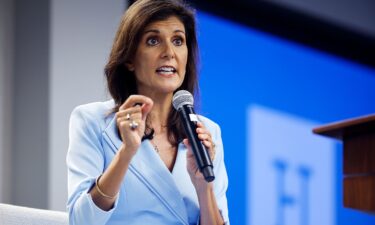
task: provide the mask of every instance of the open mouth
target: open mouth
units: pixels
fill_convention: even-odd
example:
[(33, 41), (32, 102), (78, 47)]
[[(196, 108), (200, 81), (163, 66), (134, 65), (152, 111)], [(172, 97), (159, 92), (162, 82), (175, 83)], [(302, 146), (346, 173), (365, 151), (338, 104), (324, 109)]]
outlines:
[(176, 73), (176, 69), (174, 67), (170, 66), (163, 66), (159, 68), (155, 71), (159, 74), (162, 75), (171, 75)]

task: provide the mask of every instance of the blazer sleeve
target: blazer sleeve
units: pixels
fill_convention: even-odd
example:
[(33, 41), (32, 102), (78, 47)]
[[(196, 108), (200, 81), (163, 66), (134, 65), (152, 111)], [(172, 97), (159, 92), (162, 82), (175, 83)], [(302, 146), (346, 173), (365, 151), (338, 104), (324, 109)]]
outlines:
[(230, 224), (229, 220), (228, 207), (227, 202), (226, 193), (228, 186), (228, 178), (224, 161), (224, 153), (223, 144), (221, 136), (221, 130), (219, 126), (215, 122), (215, 131), (213, 135), (214, 139), (214, 142), (216, 150), (216, 155), (213, 162), (215, 175), (214, 187), (214, 191), (219, 209), (222, 216), (226, 225)]
[(100, 126), (100, 119), (95, 118), (95, 113), (91, 113), (86, 108), (81, 106), (74, 109), (71, 115), (69, 127), (69, 146), (66, 160), (68, 169), (68, 197), (67, 208), (69, 215), (69, 225), (80, 225), (91, 224), (104, 225), (108, 221), (116, 207), (118, 202), (119, 196), (117, 198), (113, 208), (108, 211), (104, 211), (97, 207), (93, 201), (89, 192), (95, 183), (96, 178), (104, 171), (104, 154), (102, 146), (102, 134)]

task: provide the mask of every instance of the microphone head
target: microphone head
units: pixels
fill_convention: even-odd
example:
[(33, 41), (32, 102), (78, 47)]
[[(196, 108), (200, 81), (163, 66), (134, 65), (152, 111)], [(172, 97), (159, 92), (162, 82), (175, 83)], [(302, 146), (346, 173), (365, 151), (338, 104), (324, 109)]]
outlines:
[(192, 105), (193, 107), (194, 101), (193, 97), (191, 93), (185, 90), (180, 90), (175, 93), (173, 97), (172, 103), (174, 107), (177, 111), (184, 105)]

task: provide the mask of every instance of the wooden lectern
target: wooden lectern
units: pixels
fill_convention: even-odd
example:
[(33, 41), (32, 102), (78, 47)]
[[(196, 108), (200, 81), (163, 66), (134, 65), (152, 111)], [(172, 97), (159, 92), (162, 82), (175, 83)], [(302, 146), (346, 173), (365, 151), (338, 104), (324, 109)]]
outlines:
[(343, 141), (343, 159), (344, 163), (343, 167), (344, 177), (343, 185), (344, 191), (344, 206), (372, 213), (375, 213), (375, 114), (361, 117), (338, 122), (319, 127), (312, 129), (314, 133), (338, 139)]

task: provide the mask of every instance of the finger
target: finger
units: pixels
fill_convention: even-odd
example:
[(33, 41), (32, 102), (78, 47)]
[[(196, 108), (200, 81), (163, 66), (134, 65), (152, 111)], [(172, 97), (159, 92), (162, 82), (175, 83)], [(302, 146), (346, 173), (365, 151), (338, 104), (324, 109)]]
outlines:
[(134, 121), (142, 121), (142, 117), (141, 113), (133, 113), (135, 114), (131, 114), (130, 118), (129, 118), (126, 116), (117, 117), (116, 119), (117, 123), (119, 123), (125, 121), (129, 122)]
[(207, 134), (198, 134), (198, 138), (203, 142), (207, 142), (211, 144), (208, 146), (205, 147), (214, 148), (214, 146), (215, 146), (213, 142), (212, 137)]
[(134, 131), (135, 132), (139, 132), (139, 126), (141, 126), (141, 122), (140, 120), (136, 121), (138, 120), (133, 120), (131, 121), (126, 121), (124, 125), (125, 129), (130, 131), (130, 132)]
[(141, 122), (142, 121), (137, 120), (139, 121), (133, 120), (129, 123), (129, 129), (132, 131), (137, 131), (138, 133), (138, 129), (136, 129), (140, 126)]
[(190, 147), (190, 146), (189, 142), (187, 138), (183, 139), (183, 142), (186, 147)]
[(216, 151), (215, 151), (213, 143), (208, 141), (203, 141), (203, 144), (207, 147), (209, 155), (210, 155), (211, 160), (214, 160)]
[(198, 127), (196, 130), (197, 133), (200, 134), (206, 134), (210, 136), (211, 138), (211, 133), (204, 127)]
[(187, 149), (187, 155), (188, 157), (193, 155), (193, 154), (190, 143), (189, 143), (188, 139), (183, 139), (183, 142)]
[(138, 126), (140, 125), (142, 121), (140, 119), (124, 120), (119, 119), (116, 121), (121, 131), (123, 129), (130, 130), (128, 129), (133, 130), (135, 129), (131, 129), (131, 124), (138, 124)]
[(202, 142), (206, 148), (211, 149), (213, 149), (214, 145), (211, 141), (205, 140), (203, 141)]
[(138, 113), (141, 114), (142, 112), (141, 107), (139, 106), (133, 106), (135, 107), (131, 107), (126, 109), (120, 110), (116, 113), (116, 117), (126, 117), (129, 113), (130, 115)]
[(196, 130), (196, 131), (198, 134), (201, 133), (205, 133), (205, 130), (203, 128), (199, 128), (199, 126)]
[(142, 105), (152, 105), (153, 103), (153, 102), (149, 97), (141, 95), (130, 95), (127, 100), (120, 106), (119, 110), (123, 110), (128, 108), (133, 107), (138, 103)]
[(199, 135), (198, 133), (198, 138), (202, 141), (207, 140), (211, 141), (212, 139), (210, 135), (206, 133), (200, 133)]
[(153, 101), (149, 98), (150, 101), (142, 105), (142, 120), (146, 120), (147, 117), (151, 110), (153, 106)]
[(131, 115), (138, 113), (141, 113), (142, 112), (140, 107), (131, 107), (126, 109), (120, 110), (116, 113), (116, 116), (117, 118), (122, 117), (127, 117), (128, 114)]
[(118, 126), (120, 134), (122, 138), (122, 140), (126, 140), (124, 139), (125, 137), (125, 133), (127, 133), (129, 129), (129, 122), (127, 121), (122, 121), (118, 123)]
[(137, 120), (141, 120), (142, 116), (141, 111), (139, 110), (132, 113), (129, 113), (133, 110), (132, 109), (127, 110), (129, 109), (116, 113), (116, 120), (117, 124), (118, 124), (123, 121), (130, 121)]
[(139, 102), (137, 102), (132, 106), (135, 108), (139, 109), (141, 111), (142, 115), (141, 119), (145, 121), (153, 106), (153, 102), (150, 98), (146, 97), (145, 101), (143, 103)]

